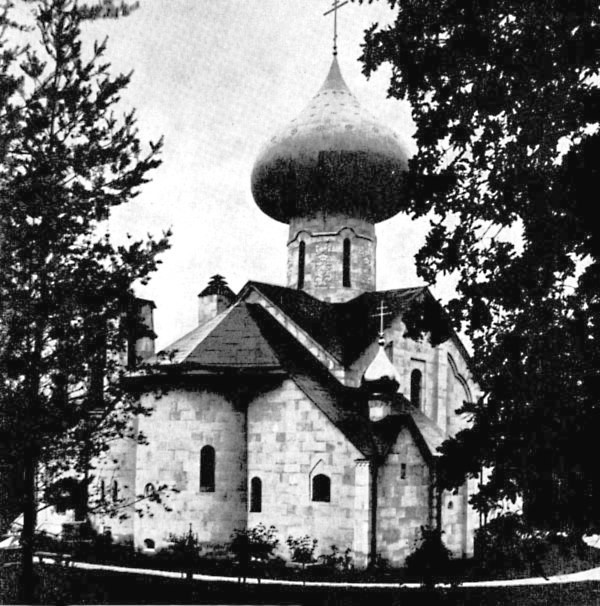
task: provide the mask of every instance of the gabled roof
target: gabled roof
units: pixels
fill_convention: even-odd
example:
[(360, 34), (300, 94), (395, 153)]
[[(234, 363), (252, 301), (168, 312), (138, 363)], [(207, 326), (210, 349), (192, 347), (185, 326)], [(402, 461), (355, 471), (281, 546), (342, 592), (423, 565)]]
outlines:
[(353, 360), (371, 344), (378, 330), (378, 321), (373, 312), (381, 301), (396, 314), (407, 310), (428, 293), (423, 287), (366, 293), (346, 303), (333, 304), (320, 301), (302, 291), (250, 281), (239, 295), (237, 303), (208, 322), (196, 328), (166, 349), (172, 355), (164, 357), (158, 356), (150, 363), (174, 365), (192, 371), (277, 371), (286, 373), (304, 393), (365, 457), (386, 457), (402, 428), (407, 427), (428, 460), (437, 455), (437, 448), (446, 438), (445, 434), (420, 411), (413, 408), (402, 394), (395, 395), (394, 412), (383, 420), (374, 423), (369, 420), (368, 400), (364, 392), (359, 389), (343, 386), (262, 304), (245, 302), (244, 297), (248, 288), (254, 288), (270, 302), (276, 306), (321, 346), (346, 362)]
[(243, 297), (248, 288), (253, 287), (274, 304), (318, 343), (344, 365), (349, 365), (370, 345), (377, 336), (379, 329), (379, 320), (374, 314), (381, 302), (395, 314), (404, 312), (414, 303), (424, 297), (427, 291), (426, 287), (417, 287), (383, 291), (367, 292), (345, 303), (331, 303), (318, 300), (304, 291), (258, 282), (249, 282), (239, 295)]
[(366, 456), (373, 454), (376, 448), (368, 421), (368, 403), (358, 390), (346, 387), (341, 384), (265, 310), (258, 304), (253, 306), (252, 313), (262, 332), (272, 345), (282, 366), (302, 391), (355, 446), (358, 450)]

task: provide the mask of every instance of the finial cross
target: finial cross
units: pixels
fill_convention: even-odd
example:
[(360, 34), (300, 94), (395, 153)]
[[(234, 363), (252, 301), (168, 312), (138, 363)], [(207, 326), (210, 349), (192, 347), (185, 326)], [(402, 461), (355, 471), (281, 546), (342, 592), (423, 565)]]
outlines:
[(349, 3), (350, 0), (346, 0), (342, 2), (338, 0), (333, 0), (332, 8), (325, 12), (323, 15), (326, 16), (333, 12), (334, 16), (334, 24), (333, 47), (333, 55), (337, 57), (337, 11), (343, 6)]
[(380, 302), (378, 313), (375, 314), (371, 317), (379, 317), (380, 321), (380, 328), (379, 333), (380, 337), (383, 337), (384, 327), (384, 317), (392, 314), (391, 312), (385, 311), (386, 307), (383, 301)]

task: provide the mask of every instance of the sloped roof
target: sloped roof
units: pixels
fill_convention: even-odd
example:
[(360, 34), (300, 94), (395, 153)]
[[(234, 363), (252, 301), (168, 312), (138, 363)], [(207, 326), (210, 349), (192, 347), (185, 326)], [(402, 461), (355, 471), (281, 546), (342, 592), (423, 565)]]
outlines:
[(431, 456), (439, 456), (438, 449), (448, 436), (430, 419), (420, 410), (411, 406), (407, 408), (407, 412), (418, 433), (421, 437)]
[[(287, 373), (305, 394), (364, 456), (386, 456), (403, 427), (409, 428), (426, 457), (433, 458), (446, 435), (420, 411), (413, 408), (402, 394), (395, 395), (394, 413), (376, 423), (370, 422), (367, 396), (362, 390), (345, 386), (333, 377), (329, 371), (260, 304), (244, 302), (242, 295), (236, 304), (206, 323), (196, 328), (174, 343), (151, 362), (176, 365), (191, 370), (277, 370)], [(315, 340), (341, 360), (353, 360), (370, 344), (378, 330), (378, 321), (373, 312), (381, 301), (396, 314), (404, 311), (426, 291), (423, 287), (366, 293), (346, 303), (333, 304), (320, 301), (301, 291), (252, 281), (248, 286), (252, 286), (271, 302), (276, 305)]]
[(272, 345), (283, 367), (302, 391), (356, 447), (361, 452), (367, 457), (377, 452), (368, 421), (368, 403), (358, 390), (346, 387), (341, 384), (265, 310), (259, 305), (252, 305), (252, 314), (263, 333)]
[(204, 324), (198, 327), (167, 348), (165, 352), (171, 352), (171, 357), (162, 359), (165, 362), (197, 368), (252, 368), (273, 369), (280, 368), (280, 363), (267, 339), (263, 335), (250, 313), (248, 304), (241, 302)]
[[(351, 364), (373, 341), (379, 332), (379, 320), (375, 313), (381, 302), (395, 314), (404, 312), (415, 302), (421, 299), (427, 291), (426, 287), (418, 287), (381, 291), (367, 292), (345, 303), (332, 303), (321, 301), (303, 291), (259, 282), (249, 282), (247, 288), (252, 286), (283, 311), (287, 316), (344, 365)], [(384, 324), (390, 323), (387, 315), (384, 319)]]

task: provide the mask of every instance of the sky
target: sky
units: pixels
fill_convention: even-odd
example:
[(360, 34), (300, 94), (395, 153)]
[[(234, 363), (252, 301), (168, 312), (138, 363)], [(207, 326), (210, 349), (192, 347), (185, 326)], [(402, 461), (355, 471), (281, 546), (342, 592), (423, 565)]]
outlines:
[[(316, 93), (327, 74), (332, 57), (333, 16), (323, 17), (332, 0), (141, 0), (141, 8), (126, 18), (85, 24), (85, 42), (108, 36), (108, 53), (113, 73), (133, 71), (132, 82), (121, 98), (123, 110), (136, 107), (141, 138), (144, 142), (164, 136), (163, 164), (134, 201), (116, 210), (109, 225), (116, 238), (128, 232), (137, 237), (172, 228), (171, 249), (161, 257), (163, 261), (147, 286), (136, 287), (137, 295), (156, 301), (155, 328), (159, 350), (196, 326), (197, 295), (214, 273), (222, 274), (237, 293), (249, 279), (285, 285), (287, 227), (263, 214), (254, 203), (250, 188), (250, 174), (259, 151), (275, 132), (295, 118)], [(358, 62), (364, 30), (374, 22), (388, 23), (394, 16), (384, 0), (368, 5), (348, 4), (338, 11), (338, 59), (346, 82), (363, 107), (402, 137), (414, 153), (413, 125), (408, 104), (387, 98), (390, 69), (383, 68), (367, 81)], [(377, 289), (419, 285), (413, 258), (424, 239), (428, 221), (414, 221), (402, 214), (378, 225)]]

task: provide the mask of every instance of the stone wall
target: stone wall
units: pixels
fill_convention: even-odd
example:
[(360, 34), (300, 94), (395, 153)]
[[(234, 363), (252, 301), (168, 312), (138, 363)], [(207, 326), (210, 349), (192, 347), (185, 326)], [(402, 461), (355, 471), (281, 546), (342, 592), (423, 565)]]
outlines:
[[(90, 495), (93, 501), (101, 499), (101, 485), (104, 485), (104, 498), (106, 502), (106, 511), (111, 511), (115, 515), (101, 514), (94, 516), (94, 524), (99, 532), (110, 530), (115, 541), (120, 542), (132, 541), (134, 532), (134, 517), (133, 504), (136, 500), (136, 460), (137, 442), (132, 438), (123, 438), (112, 443), (109, 450), (96, 461), (92, 473), (95, 479), (90, 488)], [(133, 420), (133, 434), (137, 433), (138, 420)], [(116, 482), (116, 501), (113, 497)]]
[[(365, 562), (367, 541), (361, 533), (368, 532), (368, 474), (361, 463), (362, 455), (292, 381), (286, 380), (281, 386), (260, 396), (250, 403), (248, 414), (248, 483), (254, 476), (262, 480), (262, 511), (248, 513), (248, 526), (254, 526), (261, 523), (277, 527), (283, 545), (282, 556), (290, 557), (284, 540), (289, 536), (303, 536), (307, 534), (319, 540), (318, 551), (328, 552), (331, 545), (335, 545), (342, 551), (349, 547), (355, 551), (355, 559), (359, 564)], [(331, 480), (331, 502), (316, 502), (311, 499), (311, 479), (318, 474), (326, 474)]]
[(430, 474), (429, 469), (409, 430), (405, 428), (401, 431), (384, 464), (378, 471), (378, 506), (377, 535), (378, 553), (393, 566), (401, 566), (406, 558), (415, 548), (415, 541), (420, 538), (420, 528), (431, 523), (430, 496)]
[[(471, 377), (464, 355), (455, 342), (449, 340), (434, 348), (425, 337), (419, 342), (404, 337), (406, 329), (400, 318), (396, 318), (385, 332), (386, 350), (391, 356), (400, 378), (399, 391), (410, 401), (411, 372), (416, 369), (422, 372), (421, 410), (445, 432), (453, 435), (467, 424), (467, 418), (456, 416), (455, 411), (465, 399), (477, 397), (478, 391)], [(375, 356), (378, 346), (375, 340), (347, 370), (345, 380), (347, 385), (358, 387), (364, 370)]]
[[(236, 404), (227, 392), (187, 389), (172, 389), (160, 399), (147, 394), (144, 399), (155, 408), (153, 414), (140, 420), (140, 428), (148, 438), (148, 445), (137, 447), (136, 491), (142, 495), (147, 484), (158, 486), (165, 483), (177, 489), (177, 493), (168, 493), (168, 504), (172, 511), (168, 511), (160, 504), (144, 503), (143, 517), (135, 516), (135, 545), (141, 547), (145, 539), (152, 539), (158, 547), (165, 542), (169, 533), (180, 535), (188, 531), (190, 525), (201, 541), (206, 543), (205, 553), (215, 550), (221, 550), (223, 545), (229, 542), (233, 530), (246, 527), (246, 434), (244, 406)], [(200, 450), (207, 445), (213, 446), (216, 453), (214, 492), (200, 491)]]

